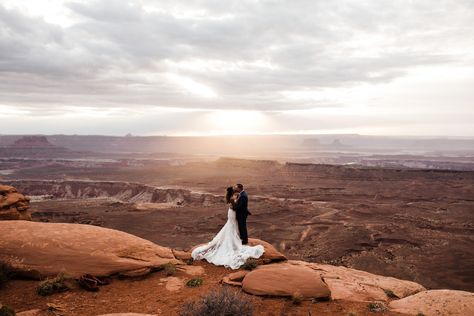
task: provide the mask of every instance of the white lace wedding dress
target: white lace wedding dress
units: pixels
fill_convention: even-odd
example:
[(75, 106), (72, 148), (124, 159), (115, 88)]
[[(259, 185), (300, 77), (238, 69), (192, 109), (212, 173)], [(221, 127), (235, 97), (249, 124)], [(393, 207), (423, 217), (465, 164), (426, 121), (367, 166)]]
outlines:
[(199, 246), (192, 251), (192, 256), (194, 260), (200, 260), (204, 259), (210, 263), (217, 265), (222, 265), (228, 268), (237, 269), (245, 263), (248, 258), (258, 258), (262, 256), (264, 252), (264, 247), (260, 245), (253, 246), (243, 245), (238, 232), (238, 225), (235, 212), (230, 207), (228, 210), (228, 219), (226, 223), (214, 238), (210, 242), (205, 245)]

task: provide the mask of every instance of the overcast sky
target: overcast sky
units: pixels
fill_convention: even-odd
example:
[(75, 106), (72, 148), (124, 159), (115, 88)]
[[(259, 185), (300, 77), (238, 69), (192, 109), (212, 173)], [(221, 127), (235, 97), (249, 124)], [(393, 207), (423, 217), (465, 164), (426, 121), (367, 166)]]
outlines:
[(433, 0), (309, 1), (189, 1), (120, 1), (0, 0), (0, 134), (33, 133), (98, 134), (123, 135), (129, 132), (138, 135), (179, 135), (263, 133), (348, 133), (397, 135), (474, 136), (474, 0), (443, 1)]

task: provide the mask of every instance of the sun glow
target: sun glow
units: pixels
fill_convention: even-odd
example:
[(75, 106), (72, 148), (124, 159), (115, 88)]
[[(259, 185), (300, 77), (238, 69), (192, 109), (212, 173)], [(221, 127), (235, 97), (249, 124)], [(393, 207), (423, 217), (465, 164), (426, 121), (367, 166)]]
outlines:
[(224, 135), (224, 134), (231, 135), (237, 135), (261, 133), (268, 124), (268, 118), (262, 113), (258, 111), (242, 110), (220, 110), (212, 112), (208, 115), (209, 129), (212, 130), (211, 134)]
[(210, 87), (204, 84), (195, 81), (194, 79), (174, 74), (167, 74), (168, 78), (177, 85), (182, 88), (186, 92), (196, 96), (207, 98), (213, 98), (217, 97), (217, 93)]

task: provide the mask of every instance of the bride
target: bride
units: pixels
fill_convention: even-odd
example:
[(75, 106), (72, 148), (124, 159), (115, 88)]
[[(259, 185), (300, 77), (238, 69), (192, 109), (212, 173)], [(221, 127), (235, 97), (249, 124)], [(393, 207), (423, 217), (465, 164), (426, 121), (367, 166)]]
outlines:
[(195, 260), (200, 260), (204, 259), (210, 263), (217, 265), (222, 265), (228, 268), (237, 269), (245, 263), (248, 258), (258, 258), (262, 256), (264, 252), (264, 247), (260, 245), (253, 246), (243, 245), (239, 235), (238, 224), (236, 218), (236, 214), (233, 208), (238, 201), (239, 195), (235, 193), (232, 187), (227, 187), (226, 201), (229, 206), (228, 211), (228, 218), (226, 223), (214, 238), (207, 244), (195, 248), (192, 252), (192, 258)]

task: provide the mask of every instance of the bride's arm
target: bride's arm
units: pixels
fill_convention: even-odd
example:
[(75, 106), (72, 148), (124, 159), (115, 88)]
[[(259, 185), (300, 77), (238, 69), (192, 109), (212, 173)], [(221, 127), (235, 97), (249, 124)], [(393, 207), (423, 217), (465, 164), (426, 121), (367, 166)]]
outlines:
[(230, 203), (230, 208), (234, 210), (235, 210), (235, 201), (232, 199), (231, 198), (229, 205)]
[(238, 195), (230, 199), (231, 208), (235, 211), (236, 209), (236, 204), (237, 206), (239, 196)]

